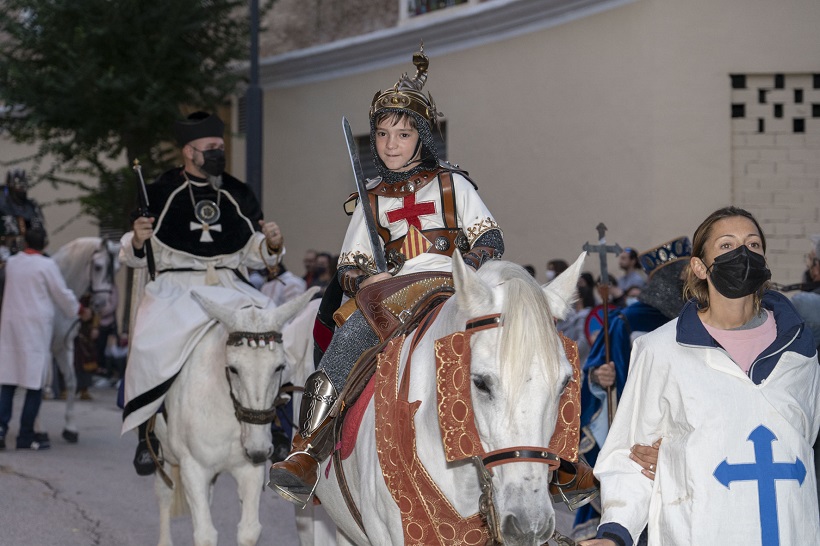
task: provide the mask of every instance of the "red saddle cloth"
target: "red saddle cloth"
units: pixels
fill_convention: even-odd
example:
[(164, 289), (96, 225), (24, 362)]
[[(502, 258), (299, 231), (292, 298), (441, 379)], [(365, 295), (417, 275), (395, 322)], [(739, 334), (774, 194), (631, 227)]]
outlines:
[(341, 459), (344, 460), (350, 456), (356, 444), (359, 430), (364, 414), (373, 395), (375, 387), (374, 376), (369, 381), (357, 400), (345, 413), (340, 442)]

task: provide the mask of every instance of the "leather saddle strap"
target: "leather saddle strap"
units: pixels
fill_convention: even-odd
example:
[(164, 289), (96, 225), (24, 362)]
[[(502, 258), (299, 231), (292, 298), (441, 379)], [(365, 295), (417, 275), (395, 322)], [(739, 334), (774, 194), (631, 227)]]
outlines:
[(404, 323), (400, 324), (398, 328), (392, 332), (390, 336), (372, 348), (365, 351), (356, 362), (340, 395), (339, 399), (342, 403), (338, 413), (342, 412), (344, 407), (352, 405), (359, 396), (376, 370), (377, 361), (376, 357), (387, 345), (392, 339), (401, 335), (407, 335), (415, 329), (419, 323), (432, 309), (441, 304), (454, 293), (454, 288), (445, 285), (435, 289), (415, 305), (410, 314), (411, 319)]
[[(351, 375), (361, 369), (358, 380), (361, 387), (357, 388), (354, 398), (348, 388), (353, 382), (353, 377), (349, 378), (340, 396), (344, 406), (351, 404), (356, 400), (376, 370), (377, 361), (376, 356), (393, 338), (408, 334), (416, 328), (424, 317), (438, 314), (442, 304), (454, 293), (454, 288), (444, 285), (418, 303), (413, 310), (413, 317), (423, 317), (407, 323), (394, 332), (390, 338), (365, 353), (357, 362)], [(341, 493), (352, 516), (361, 530), (366, 535), (363, 525), (361, 514), (350, 492), (343, 466), (340, 449), (334, 449), (332, 455), (334, 470)], [(337, 446), (340, 441), (343, 424), (343, 418), (337, 418), (334, 424), (334, 441)], [(417, 334), (417, 337), (423, 336), (432, 322), (431, 318)]]

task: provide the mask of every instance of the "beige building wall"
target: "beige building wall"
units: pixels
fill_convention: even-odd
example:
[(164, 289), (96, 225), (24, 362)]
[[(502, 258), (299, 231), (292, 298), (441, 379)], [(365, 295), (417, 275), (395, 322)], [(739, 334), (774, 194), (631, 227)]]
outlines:
[[(813, 0), (756, 1), (742, 0), (641, 0), (619, 4), (533, 32), (459, 50), (458, 45), (436, 47), (419, 21), (412, 22), (412, 43), (424, 38), (431, 61), (427, 87), (448, 122), (449, 159), (468, 169), (504, 231), (509, 261), (535, 264), (540, 281), (548, 258), (575, 259), (585, 242), (596, 240), (595, 226), (602, 221), (609, 227), (608, 241), (643, 250), (680, 235), (688, 235), (714, 209), (732, 203), (761, 205), (738, 200), (733, 184), (733, 140), (731, 73), (820, 73), (820, 3)], [(301, 257), (307, 247), (338, 251), (347, 221), (340, 206), (354, 186), (340, 126), (341, 117), (347, 115), (356, 134), (368, 133), (367, 111), (374, 92), (394, 84), (402, 72), (411, 71), (412, 47), (407, 47), (401, 63), (318, 81), (294, 84), (274, 75), (267, 78), (264, 108), (264, 211), (280, 223), (286, 235), (289, 268), (301, 273)], [(803, 207), (789, 216), (789, 234), (767, 216), (767, 206), (757, 206), (771, 238), (779, 240), (774, 249), (801, 247), (804, 234), (819, 230), (817, 208)], [(796, 282), (799, 267), (778, 259), (773, 262), (775, 282)], [(820, 201), (816, 179), (791, 192), (804, 204)], [(310, 55), (294, 62), (292, 53), (265, 60), (276, 68), (278, 61), (311, 64)], [(243, 158), (235, 157), (236, 171), (242, 176)], [(588, 259), (587, 268), (596, 272), (596, 262)]]

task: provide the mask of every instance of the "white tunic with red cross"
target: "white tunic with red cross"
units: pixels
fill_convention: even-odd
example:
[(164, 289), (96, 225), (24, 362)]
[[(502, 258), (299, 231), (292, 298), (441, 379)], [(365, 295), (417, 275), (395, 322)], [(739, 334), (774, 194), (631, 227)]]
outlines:
[[(446, 226), (440, 176), (404, 197), (389, 197), (378, 195), (375, 213), (380, 226), (390, 232), (390, 241), (382, 241), (383, 245), (409, 234), (404, 245), (412, 244), (422, 248), (420, 252), (403, 252), (408, 258), (398, 275), (434, 271), (451, 272), (451, 259), (448, 255), (423, 251), (435, 242), (424, 239), (420, 232), (448, 227), (459, 227), (463, 232), (470, 248), (481, 235), (492, 229), (499, 229), (497, 224), (470, 181), (456, 171), (451, 173), (454, 192), (454, 214), (457, 226)], [(360, 254), (370, 263), (373, 256), (360, 202), (358, 203), (351, 217), (339, 258), (339, 267), (351, 265), (356, 266), (355, 257)]]

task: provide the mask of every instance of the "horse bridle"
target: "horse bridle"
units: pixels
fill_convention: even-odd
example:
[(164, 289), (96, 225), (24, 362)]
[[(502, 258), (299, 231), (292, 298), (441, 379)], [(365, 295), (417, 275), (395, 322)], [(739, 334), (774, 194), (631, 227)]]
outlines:
[[(479, 512), (486, 522), (490, 539), (493, 544), (503, 544), (503, 539), (494, 502), (494, 489), (492, 481), (492, 467), (515, 462), (533, 462), (547, 464), (550, 470), (550, 476), (560, 465), (560, 457), (545, 447), (523, 446), (507, 447), (487, 453), (474, 454), (471, 459), (478, 469), (479, 473), (479, 480), (482, 492), (479, 501)], [(503, 326), (502, 314), (498, 313), (477, 318), (467, 321), (465, 331), (471, 333)], [(552, 537), (561, 546), (576, 546), (575, 542), (559, 533), (555, 530)]]
[[(238, 421), (256, 425), (269, 424), (276, 418), (276, 403), (268, 409), (258, 410), (242, 406), (234, 394), (232, 386), (230, 367), (226, 365), (225, 372), (229, 387), (229, 393), (233, 404), (235, 415)], [(261, 333), (241, 332), (234, 332), (229, 334), (226, 346), (238, 346), (247, 345), (252, 348), (263, 348), (267, 347), (272, 351), (275, 343), (282, 344), (282, 333), (275, 331)], [(282, 371), (286, 367), (282, 364), (276, 368), (275, 373)]]
[(113, 290), (114, 282), (114, 258), (103, 241), (101, 245), (94, 254), (100, 251), (104, 252), (107, 258), (106, 267), (106, 277), (109, 281), (109, 289), (95, 289), (93, 283), (94, 262), (93, 257), (89, 264), (89, 285), (86, 291), (86, 293), (91, 295), (101, 293), (106, 293), (110, 294)]

